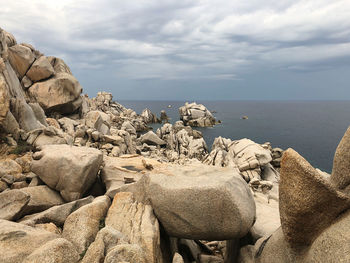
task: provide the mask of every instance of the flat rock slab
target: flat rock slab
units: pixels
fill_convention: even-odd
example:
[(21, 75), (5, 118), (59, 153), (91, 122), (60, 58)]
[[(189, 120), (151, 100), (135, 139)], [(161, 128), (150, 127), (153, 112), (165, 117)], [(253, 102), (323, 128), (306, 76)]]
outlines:
[(42, 151), (33, 154), (32, 171), (39, 176), (41, 180), (50, 187), (59, 191), (65, 201), (73, 201), (81, 198), (84, 193), (90, 188), (95, 181), (103, 159), (102, 152), (94, 148), (82, 147), (78, 147), (66, 145), (47, 145), (42, 147)]
[(126, 184), (136, 182), (142, 177), (142, 175), (149, 171), (145, 166), (156, 168), (162, 164), (155, 160), (133, 155), (126, 155), (119, 157), (105, 157), (104, 160), (105, 165), (101, 171), (101, 176), (102, 180), (106, 187), (106, 194), (112, 199), (121, 187)]

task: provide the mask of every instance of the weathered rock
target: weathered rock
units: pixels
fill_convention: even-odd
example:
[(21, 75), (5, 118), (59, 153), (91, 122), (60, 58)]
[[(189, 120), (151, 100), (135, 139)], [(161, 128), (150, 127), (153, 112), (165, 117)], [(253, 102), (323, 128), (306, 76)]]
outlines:
[(119, 244), (122, 244), (127, 243), (124, 239), (124, 235), (118, 231), (111, 227), (107, 226), (103, 228), (97, 233), (95, 241), (90, 245), (84, 257), (81, 262), (82, 263), (87, 263), (104, 262), (104, 260), (106, 256), (111, 250), (113, 248)]
[[(0, 72), (0, 126), (5, 119), (9, 110), (9, 98), (7, 90), (5, 86), (6, 85), (5, 80), (2, 76), (1, 71)], [(1, 61), (1, 57), (0, 59)]]
[(332, 187), (330, 183), (322, 176), (302, 157), (292, 149), (288, 149), (283, 156), (281, 166), (281, 177), (279, 191), (281, 224), (286, 240), (293, 246), (305, 246), (310, 245), (315, 238), (339, 216), (342, 212), (350, 207), (350, 198)]
[(350, 126), (346, 132), (338, 146), (334, 156), (332, 175), (330, 179), (332, 184), (337, 189), (343, 191), (348, 194), (350, 194)]
[(241, 173), (242, 177), (248, 182), (253, 179), (257, 179), (261, 180), (261, 174), (266, 165), (270, 163), (272, 159), (270, 150), (266, 149), (260, 145), (250, 140), (245, 138), (240, 140), (233, 141), (220, 137), (214, 139), (212, 150), (208, 156), (202, 162), (211, 165), (237, 167)]
[(160, 165), (160, 163), (152, 159), (144, 158), (140, 156), (131, 157), (127, 155), (117, 158), (109, 157), (105, 157), (104, 161), (105, 165), (101, 171), (101, 176), (102, 180), (106, 187), (106, 193), (110, 198), (114, 197), (120, 187), (126, 184), (136, 182), (141, 178), (142, 174), (149, 170), (145, 167), (145, 164), (151, 165), (154, 168)]
[(310, 246), (299, 248), (291, 247), (286, 239), (281, 228), (271, 235), (260, 239), (255, 245), (254, 251), (255, 257), (255, 262), (260, 263), (278, 263), (282, 262), (291, 263), (305, 263), (328, 262), (349, 262), (350, 258), (350, 229), (350, 210), (340, 216), (328, 227), (317, 236)]
[(41, 246), (59, 237), (56, 235), (49, 232), (31, 227), (5, 220), (0, 220), (0, 248), (1, 262), (6, 263), (23, 262), (26, 258), (28, 256)]
[(60, 235), (62, 231), (60, 231), (62, 230), (55, 225), (56, 224), (50, 223), (46, 223), (42, 224), (37, 224), (33, 227), (45, 230), (52, 233)]
[(153, 131), (150, 131), (145, 134), (141, 136), (141, 143), (145, 143), (151, 145), (165, 145), (166, 143), (166, 142), (159, 138)]
[(34, 54), (33, 54), (31, 49), (22, 45), (17, 45), (10, 47), (9, 48), (9, 60), (13, 68), (17, 73), (19, 78), (21, 79), (26, 73), (29, 68), (34, 61), (35, 59)]
[(39, 186), (22, 188), (20, 191), (24, 192), (30, 196), (30, 200), (23, 211), (23, 215), (25, 215), (40, 212), (54, 206), (63, 204), (65, 202), (64, 201), (60, 195), (55, 191), (51, 189), (45, 185), (41, 185)]
[(156, 115), (152, 113), (149, 109), (148, 110), (147, 108), (143, 110), (141, 114), (141, 117), (143, 117), (145, 122), (148, 123), (155, 123), (159, 122), (159, 121)]
[[(255, 220), (255, 204), (250, 190), (239, 174), (228, 168), (222, 168), (212, 167), (200, 164), (196, 164), (188, 166), (170, 165), (163, 166), (163, 169), (157, 169), (144, 179), (146, 182), (146, 195), (151, 203), (156, 215), (169, 235), (172, 236), (193, 239), (216, 240), (225, 240), (243, 237), (249, 231)], [(142, 179), (138, 184), (145, 183)], [(192, 200), (196, 200), (195, 205)]]
[(38, 103), (29, 103), (29, 105), (32, 109), (36, 118), (42, 125), (47, 126), (48, 126), (47, 122), (46, 121), (46, 116), (44, 111)]
[(26, 76), (24, 76), (21, 81), (21, 84), (26, 91), (31, 85), (32, 87), (33, 82)]
[(98, 131), (103, 134), (110, 134), (109, 128), (110, 126), (110, 120), (109, 116), (105, 113), (101, 111), (91, 111), (87, 113), (85, 117), (85, 122), (87, 127), (96, 129)]
[(304, 262), (312, 263), (323, 262), (350, 262), (350, 209), (344, 214), (342, 215), (333, 222), (331, 226), (321, 233), (312, 244), (305, 257)]
[(39, 129), (44, 127), (37, 118), (32, 108), (26, 103), (25, 99), (12, 99), (11, 102), (11, 111), (16, 119), (21, 129), (22, 129), (28, 132), (32, 131), (36, 129)]
[(62, 74), (57, 74), (52, 78), (48, 80), (41, 82), (36, 83), (28, 89), (30, 95), (36, 99), (36, 100), (45, 111), (46, 112), (57, 112), (65, 114), (74, 112), (76, 110), (81, 106), (82, 101), (80, 97), (81, 91), (82, 93), (82, 88), (77, 80), (72, 75), (65, 73), (60, 73)]
[(48, 242), (42, 246), (37, 249), (26, 258), (22, 263), (44, 263), (42, 262), (49, 263), (74, 263), (79, 261), (79, 256), (72, 243), (63, 238), (58, 238)]
[(279, 228), (281, 224), (280, 219), (279, 209), (278, 202), (274, 200), (268, 200), (264, 194), (260, 193), (255, 193), (254, 196), (256, 207), (256, 220), (250, 232), (251, 232), (252, 236), (255, 241), (264, 236), (269, 236)]
[[(160, 239), (159, 225), (157, 220), (153, 213), (151, 205), (146, 205), (136, 201), (132, 193), (125, 192), (115, 194), (113, 202), (108, 212), (106, 219), (106, 226), (109, 226), (117, 230), (126, 236), (130, 243), (139, 246), (146, 262), (161, 262)], [(110, 254), (120, 250), (117, 245), (107, 256), (105, 262), (119, 262), (117, 261), (108, 261), (109, 255)], [(139, 255), (140, 251), (135, 254)], [(119, 252), (122, 253), (123, 249)], [(129, 262), (135, 262), (134, 260)]]
[(168, 122), (169, 118), (164, 110), (162, 110), (160, 114), (160, 121), (163, 122)]
[(65, 201), (71, 201), (79, 199), (89, 188), (95, 182), (97, 173), (102, 162), (102, 153), (96, 149), (84, 147), (79, 147), (64, 145), (48, 145), (43, 147), (42, 151), (34, 154), (33, 156), (32, 171), (36, 174), (50, 187), (60, 192)]
[(122, 244), (114, 247), (107, 255), (104, 262), (107, 263), (117, 263), (121, 262), (136, 263), (140, 263), (157, 262), (155, 261), (148, 261), (145, 257), (143, 253), (142, 249), (139, 245), (133, 244)]
[(186, 125), (197, 127), (201, 127), (212, 126), (216, 123), (215, 119), (208, 109), (203, 105), (201, 104), (196, 104), (195, 102), (190, 104), (186, 102), (185, 106), (180, 107), (179, 110), (180, 118), (184, 123)]
[(0, 178), (4, 176), (5, 175), (14, 175), (22, 173), (22, 167), (15, 161), (11, 159), (3, 159), (5, 160), (0, 160)]
[(97, 233), (98, 233), (100, 225), (100, 221), (104, 219), (106, 215), (108, 209), (110, 205), (110, 201), (109, 197), (104, 195), (96, 198), (93, 202), (82, 207), (77, 210), (68, 216), (64, 224), (63, 233), (62, 232), (63, 237), (72, 242), (75, 246), (79, 254), (85, 252), (89, 246), (95, 239)]
[(0, 194), (0, 219), (11, 220), (16, 220), (20, 216), (22, 212), (30, 201), (30, 197), (31, 196), (26, 193), (19, 190), (12, 190), (1, 193)]
[(91, 196), (85, 198), (74, 201), (64, 204), (58, 206), (54, 206), (42, 212), (33, 214), (32, 215), (28, 215), (19, 220), (20, 223), (28, 225), (33, 226), (38, 224), (53, 223), (58, 226), (63, 226), (68, 216), (79, 208), (92, 202), (94, 198)]
[(173, 257), (172, 263), (184, 263), (184, 261), (182, 257), (179, 253), (175, 253)]
[(34, 82), (35, 82), (46, 79), (53, 75), (54, 73), (54, 69), (47, 58), (48, 57), (42, 56), (41, 56), (34, 62), (28, 71), (26, 75)]

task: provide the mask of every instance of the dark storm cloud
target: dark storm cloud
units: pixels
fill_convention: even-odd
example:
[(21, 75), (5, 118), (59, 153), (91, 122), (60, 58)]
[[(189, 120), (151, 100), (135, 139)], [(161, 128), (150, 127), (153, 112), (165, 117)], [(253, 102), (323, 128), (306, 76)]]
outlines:
[[(19, 41), (31, 43), (46, 54), (59, 56), (66, 60), (83, 85), (86, 91), (93, 95), (99, 90), (111, 90), (121, 98), (156, 99), (197, 97), (202, 99), (215, 98), (251, 98), (255, 99), (304, 98), (308, 97), (323, 98), (333, 97), (350, 98), (349, 92), (344, 94), (344, 87), (330, 89), (331, 97), (324, 92), (319, 97), (305, 84), (322, 72), (322, 78), (350, 78), (342, 74), (349, 71), (350, 43), (350, 4), (348, 0), (338, 1), (314, 0), (284, 1), (268, 0), (263, 3), (259, 0), (246, 1), (206, 0), (193, 1), (179, 0), (167, 0), (121, 1), (103, 0), (23, 1), (0, 1), (0, 26), (14, 34)], [(296, 85), (286, 85), (287, 80), (295, 81)], [(314, 85), (325, 85), (323, 81), (319, 83), (313, 79)], [(292, 92), (286, 89), (300, 89)], [(143, 89), (153, 90), (148, 92)]]

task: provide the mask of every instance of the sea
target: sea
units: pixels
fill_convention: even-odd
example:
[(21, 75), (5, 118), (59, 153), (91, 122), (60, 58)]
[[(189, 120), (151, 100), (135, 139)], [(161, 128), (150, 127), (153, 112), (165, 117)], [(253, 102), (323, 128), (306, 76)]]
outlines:
[[(213, 127), (207, 128), (195, 128), (201, 131), (206, 142), (210, 149), (214, 139), (219, 136), (236, 140), (244, 138), (248, 138), (258, 143), (270, 142), (272, 147), (278, 147), (283, 149), (292, 148), (298, 152), (309, 162), (316, 167), (331, 174), (334, 153), (339, 142), (350, 124), (350, 101), (195, 101), (206, 106), (221, 123)], [(131, 101), (123, 100), (118, 102), (126, 107), (134, 110), (140, 114), (144, 108), (148, 108), (159, 117), (161, 110), (165, 110), (170, 119), (170, 123), (174, 123), (180, 119), (178, 108), (184, 105), (185, 101)], [(162, 125), (159, 124), (152, 125), (154, 131)], [(242, 116), (247, 116), (249, 119), (242, 119)]]

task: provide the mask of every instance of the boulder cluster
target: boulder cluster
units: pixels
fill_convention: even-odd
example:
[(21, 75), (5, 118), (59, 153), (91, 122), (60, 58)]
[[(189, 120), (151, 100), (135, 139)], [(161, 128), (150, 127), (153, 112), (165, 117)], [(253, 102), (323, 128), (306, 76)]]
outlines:
[[(103, 262), (109, 263), (126, 262), (132, 263), (233, 262), (350, 262), (350, 256), (350, 189), (350, 128), (346, 133), (335, 154), (333, 171), (331, 175), (314, 168), (294, 150), (274, 148), (268, 143), (258, 144), (248, 139), (233, 140), (220, 137), (215, 139), (210, 152), (201, 133), (190, 126), (213, 126), (217, 121), (203, 105), (192, 103), (179, 108), (181, 120), (170, 124), (164, 110), (160, 119), (147, 108), (140, 115), (114, 101), (111, 93), (99, 92), (94, 99), (82, 94), (82, 88), (62, 59), (45, 56), (29, 44), (18, 44), (12, 34), (0, 29), (0, 263), (26, 262), (90, 263)], [(153, 132), (148, 124), (162, 122), (162, 126)]]

